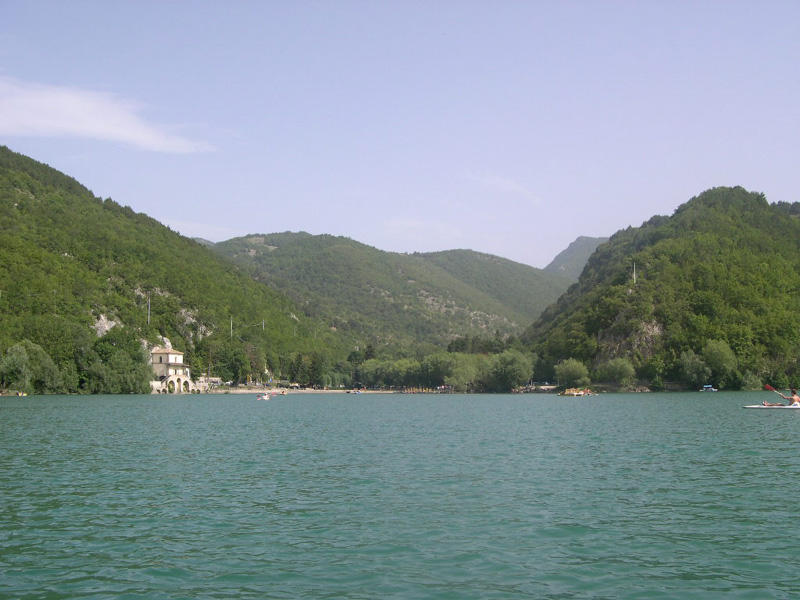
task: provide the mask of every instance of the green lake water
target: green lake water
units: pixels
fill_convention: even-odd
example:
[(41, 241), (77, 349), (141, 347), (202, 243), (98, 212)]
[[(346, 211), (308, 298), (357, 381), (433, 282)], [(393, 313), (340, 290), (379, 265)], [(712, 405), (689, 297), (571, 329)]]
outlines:
[(291, 395), (263, 403), (253, 395), (179, 396), (26, 397), (0, 399), (0, 598), (275, 599), (624, 599), (795, 598), (800, 594), (800, 411), (749, 411), (740, 407), (774, 397), (764, 393), (603, 395), (584, 399), (537, 395)]

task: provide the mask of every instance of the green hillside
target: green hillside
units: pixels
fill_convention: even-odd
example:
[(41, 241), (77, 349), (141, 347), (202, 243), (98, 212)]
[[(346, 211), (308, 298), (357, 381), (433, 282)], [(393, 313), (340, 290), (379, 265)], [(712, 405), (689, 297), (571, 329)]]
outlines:
[(527, 325), (538, 317), (542, 311), (564, 293), (571, 282), (568, 278), (558, 274), (554, 274), (503, 258), (470, 250), (451, 250), (432, 253), (414, 254), (439, 267), (457, 279), (478, 291), (500, 301), (506, 309), (513, 312), (515, 320)]
[(577, 281), (590, 256), (592, 255), (599, 245), (608, 241), (608, 238), (596, 237), (589, 237), (581, 236), (574, 241), (563, 251), (556, 256), (553, 261), (545, 267), (545, 271), (562, 275), (573, 281)]
[(162, 344), (164, 336), (178, 349), (186, 352), (186, 360), (196, 373), (208, 370), (226, 379), (240, 380), (263, 374), (265, 365), (284, 372), (296, 353), (327, 352), (331, 361), (345, 356), (352, 345), (345, 334), (315, 324), (285, 296), (256, 282), (202, 245), (176, 234), (153, 219), (107, 199), (97, 198), (76, 180), (4, 147), (0, 147), (0, 372), (0, 387), (43, 392), (115, 392), (148, 391), (149, 368), (142, 368), (143, 344)]
[(800, 223), (793, 214), (799, 210), (796, 204), (769, 205), (763, 195), (736, 188), (713, 188), (679, 207), (671, 217), (654, 217), (640, 227), (620, 231), (592, 255), (578, 283), (548, 309), (524, 336), (542, 360), (542, 376), (580, 367), (595, 379), (614, 380), (613, 374), (627, 371), (656, 388), (670, 381), (692, 386), (709, 383), (728, 388), (758, 387), (765, 381), (777, 386), (800, 383)]
[(800, 385), (800, 225), (798, 204), (769, 204), (763, 195), (736, 188), (713, 188), (679, 207), (671, 217), (655, 216), (641, 226), (620, 231), (603, 244), (600, 238), (579, 239), (557, 260), (573, 269), (591, 253), (578, 280), (469, 250), (408, 254), (388, 253), (343, 237), (290, 233), (245, 236), (217, 244), (190, 240), (112, 200), (98, 198), (76, 180), (0, 146), (0, 389), (47, 393), (119, 393), (147, 391), (150, 374), (145, 348), (167, 343), (182, 351), (195, 376), (203, 372), (237, 382), (271, 376), (319, 386), (438, 387), (463, 391), (507, 391), (531, 380), (557, 380), (564, 385), (594, 382), (622, 388), (711, 385), (729, 389)]
[(259, 280), (285, 293), (303, 305), (306, 315), (325, 320), (332, 327), (351, 333), (363, 342), (396, 351), (417, 353), (424, 348), (445, 347), (453, 338), (470, 335), (487, 336), (518, 334), (567, 288), (569, 281), (565, 278), (500, 258), (465, 250), (411, 255), (385, 252), (347, 238), (303, 233), (283, 233), (264, 235), (251, 235), (216, 244), (213, 249), (250, 271)]

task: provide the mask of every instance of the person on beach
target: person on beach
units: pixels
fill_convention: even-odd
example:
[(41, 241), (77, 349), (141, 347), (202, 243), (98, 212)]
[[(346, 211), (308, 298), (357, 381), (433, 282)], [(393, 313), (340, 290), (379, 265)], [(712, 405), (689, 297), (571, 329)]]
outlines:
[[(792, 396), (786, 396), (782, 393), (778, 392), (781, 397), (790, 402), (787, 406), (800, 406), (800, 397), (797, 393), (797, 390), (793, 388), (791, 391)], [(764, 401), (762, 404), (765, 406), (784, 406), (782, 403), (771, 403)]]

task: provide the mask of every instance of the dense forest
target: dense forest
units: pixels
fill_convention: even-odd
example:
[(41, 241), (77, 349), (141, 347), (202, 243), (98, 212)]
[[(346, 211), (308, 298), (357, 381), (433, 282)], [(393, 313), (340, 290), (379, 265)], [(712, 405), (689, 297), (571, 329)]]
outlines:
[(353, 335), (364, 345), (372, 344), (384, 355), (405, 356), (441, 350), (450, 340), (465, 336), (500, 336), (504, 338), (521, 334), (545, 308), (557, 299), (573, 281), (568, 278), (494, 256), (463, 250), (411, 255), (385, 252), (344, 237), (288, 233), (244, 236), (213, 245), (214, 251), (247, 270), (258, 280), (290, 296), (307, 315)]
[(344, 335), (307, 318), (287, 297), (256, 282), (205, 247), (168, 229), (154, 220), (108, 199), (99, 199), (72, 178), (0, 146), (0, 382), (0, 388), (39, 393), (111, 393), (148, 392), (151, 375), (146, 348), (167, 343), (186, 353), (186, 360), (196, 375), (207, 371), (226, 380), (241, 381), (288, 369), (296, 355), (345, 357), (354, 343)]
[(709, 190), (679, 207), (671, 217), (654, 217), (640, 227), (621, 230), (591, 256), (577, 284), (548, 309), (523, 336), (529, 348), (541, 358), (542, 377), (553, 376), (558, 365), (574, 379), (642, 381), (655, 390), (675, 384), (695, 387), (709, 383), (726, 389), (757, 388), (766, 381), (782, 387), (800, 384), (800, 224), (797, 219), (798, 204), (781, 203), (770, 205), (762, 194), (724, 187)]
[[(655, 216), (641, 226), (622, 230), (609, 239), (587, 238), (576, 241), (548, 272), (467, 250), (408, 255), (383, 252), (346, 238), (295, 233), (252, 235), (219, 244), (200, 244), (113, 200), (97, 198), (75, 179), (0, 146), (0, 391), (39, 393), (143, 393), (150, 390), (149, 349), (169, 344), (182, 352), (195, 377), (204, 373), (236, 384), (270, 380), (333, 388), (354, 387), (498, 392), (531, 388), (532, 381), (556, 381), (561, 387), (590, 385), (618, 389), (677, 389), (711, 384), (726, 389), (754, 389), (766, 382), (783, 387), (800, 384), (800, 228), (798, 204), (769, 204), (763, 195), (738, 188), (714, 188), (685, 203), (671, 216)], [(585, 264), (578, 281), (557, 272), (578, 273), (578, 264)]]

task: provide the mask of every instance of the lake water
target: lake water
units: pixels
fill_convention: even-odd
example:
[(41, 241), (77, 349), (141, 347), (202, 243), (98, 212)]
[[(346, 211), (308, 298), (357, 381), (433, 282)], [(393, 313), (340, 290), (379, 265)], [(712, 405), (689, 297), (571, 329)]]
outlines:
[(0, 399), (0, 598), (284, 599), (631, 599), (788, 598), (800, 595), (800, 411), (748, 411), (740, 406), (775, 397), (764, 393), (606, 395), (583, 399), (549, 396), (308, 394), (257, 401), (254, 395), (186, 396), (29, 397)]

